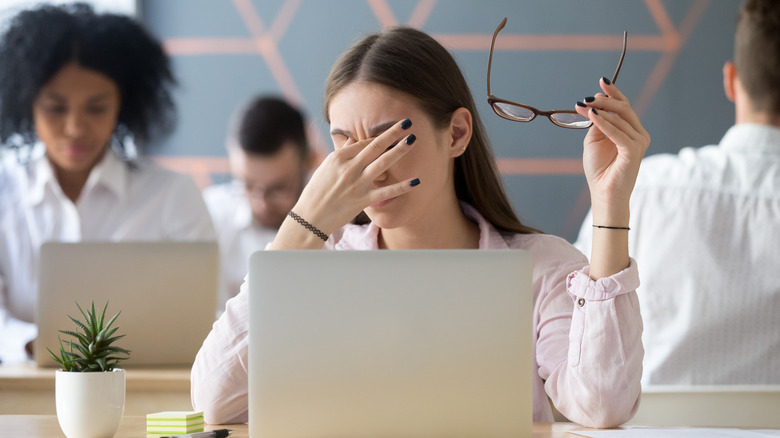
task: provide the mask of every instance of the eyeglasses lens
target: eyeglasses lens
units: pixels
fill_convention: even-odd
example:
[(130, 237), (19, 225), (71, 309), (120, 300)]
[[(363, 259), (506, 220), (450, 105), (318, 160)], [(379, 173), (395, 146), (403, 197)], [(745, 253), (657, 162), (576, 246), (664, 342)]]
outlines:
[(534, 112), (526, 108), (501, 102), (494, 102), (492, 106), (495, 112), (502, 116), (511, 120), (524, 121), (529, 121), (533, 119), (535, 115)]
[(578, 114), (566, 113), (556, 113), (551, 115), (551, 117), (556, 124), (563, 126), (577, 128), (585, 128), (589, 127), (591, 123), (588, 118)]

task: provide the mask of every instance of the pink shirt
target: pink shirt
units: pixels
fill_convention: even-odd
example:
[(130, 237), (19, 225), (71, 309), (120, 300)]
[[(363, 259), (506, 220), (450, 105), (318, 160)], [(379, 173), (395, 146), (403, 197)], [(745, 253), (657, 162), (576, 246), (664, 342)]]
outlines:
[[(588, 427), (613, 427), (628, 421), (637, 410), (640, 398), (643, 350), (641, 339), (642, 324), (636, 292), (639, 282), (636, 264), (633, 260), (628, 268), (610, 277), (594, 281), (589, 278), (586, 257), (563, 239), (551, 235), (503, 233), (498, 231), (473, 208), (463, 203), (463, 212), (478, 224), (480, 229), (479, 249), (522, 249), (530, 252), (533, 258), (534, 324), (533, 341), (536, 363), (533, 379), (534, 421), (553, 421), (549, 400), (570, 420)], [(196, 357), (191, 376), (191, 396), (194, 409), (203, 411), (206, 422), (214, 424), (239, 423), (248, 421), (248, 356), (249, 298), (245, 283), (239, 294), (228, 302), (225, 313), (217, 320)], [(378, 226), (370, 225), (348, 225), (332, 234), (325, 248), (339, 250), (377, 250)]]

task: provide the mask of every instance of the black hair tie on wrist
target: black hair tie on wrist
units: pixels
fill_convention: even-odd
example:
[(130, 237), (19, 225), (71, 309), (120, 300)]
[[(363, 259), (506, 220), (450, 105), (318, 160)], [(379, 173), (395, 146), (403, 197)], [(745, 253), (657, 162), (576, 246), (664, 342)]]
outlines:
[(308, 230), (324, 241), (328, 241), (328, 235), (327, 235), (297, 214), (292, 211), (289, 211), (288, 215)]
[(594, 228), (610, 229), (621, 230), (630, 230), (630, 228), (628, 227), (623, 227), (609, 226), (597, 225), (593, 225)]

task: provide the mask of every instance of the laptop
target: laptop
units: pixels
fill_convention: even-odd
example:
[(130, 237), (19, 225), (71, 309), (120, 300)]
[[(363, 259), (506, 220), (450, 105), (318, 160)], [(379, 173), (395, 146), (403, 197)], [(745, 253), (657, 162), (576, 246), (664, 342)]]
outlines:
[(517, 250), (417, 250), (413, 251), (263, 251), (254, 253), (249, 260), (250, 327), (249, 338), (249, 430), (252, 437), (462, 437), (532, 437), (532, 318), (533, 298), (530, 254)]
[(67, 315), (82, 319), (76, 301), (86, 312), (94, 300), (96, 310), (100, 310), (108, 301), (107, 318), (121, 311), (115, 323), (119, 328), (116, 334), (127, 335), (116, 344), (131, 351), (130, 358), (120, 363), (123, 368), (139, 367), (190, 366), (216, 318), (219, 260), (217, 242), (47, 242), (41, 246), (37, 316), (38, 336), (35, 345), (35, 362), (42, 367), (57, 366), (46, 349), (59, 350), (58, 336), (73, 339), (58, 332), (77, 328)]

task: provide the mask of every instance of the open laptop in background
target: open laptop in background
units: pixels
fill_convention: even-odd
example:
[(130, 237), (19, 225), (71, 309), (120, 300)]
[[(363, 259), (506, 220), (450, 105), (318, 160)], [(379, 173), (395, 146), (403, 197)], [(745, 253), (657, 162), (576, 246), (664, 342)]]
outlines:
[(527, 252), (515, 250), (418, 250), (414, 251), (263, 251), (254, 253), (249, 260), (250, 325), (249, 352), (249, 429), (252, 437), (441, 437), (532, 437), (532, 315), (533, 303), (531, 257)]
[(121, 367), (154, 366), (190, 366), (216, 318), (219, 260), (217, 242), (167, 242), (82, 242), (76, 243), (48, 242), (42, 245), (40, 257), (40, 274), (37, 316), (38, 335), (35, 345), (35, 361), (40, 366), (57, 366), (46, 349), (59, 350), (58, 335), (68, 340), (73, 338), (60, 334), (58, 330), (72, 330), (77, 328), (67, 315), (82, 319), (75, 301), (86, 311), (94, 300), (96, 309), (102, 309), (108, 300), (107, 318), (122, 311), (115, 324), (119, 329), (116, 334), (127, 334), (116, 344), (131, 351), (130, 359), (121, 362)]

